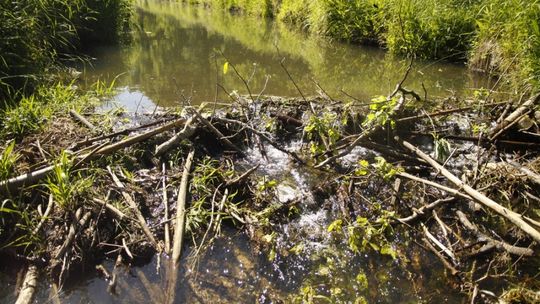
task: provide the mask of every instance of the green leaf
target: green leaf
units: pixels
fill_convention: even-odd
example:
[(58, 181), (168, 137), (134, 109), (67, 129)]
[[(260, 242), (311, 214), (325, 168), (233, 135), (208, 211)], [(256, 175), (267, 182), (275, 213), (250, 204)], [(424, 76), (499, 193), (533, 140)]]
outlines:
[(328, 226), (327, 231), (330, 232), (337, 231), (341, 231), (343, 222), (342, 219), (339, 219), (334, 221)]
[(384, 255), (389, 255), (394, 259), (398, 258), (397, 257), (397, 252), (389, 245), (385, 245), (380, 249), (380, 253)]
[(223, 73), (224, 75), (228, 73), (229, 66), (229, 62), (225, 62), (223, 66)]

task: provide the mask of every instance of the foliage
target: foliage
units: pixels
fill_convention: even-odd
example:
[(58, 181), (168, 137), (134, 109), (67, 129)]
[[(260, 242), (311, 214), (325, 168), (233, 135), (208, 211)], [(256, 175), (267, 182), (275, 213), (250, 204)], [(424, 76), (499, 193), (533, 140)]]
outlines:
[(15, 141), (11, 141), (4, 150), (0, 156), (0, 181), (9, 178), (16, 163), (20, 156), (18, 153), (13, 151), (15, 146)]
[(341, 129), (346, 120), (340, 120), (336, 113), (326, 112), (322, 116), (316, 115), (312, 115), (304, 128), (308, 140), (310, 140), (310, 151), (312, 155), (318, 154), (335, 145), (340, 136)]
[(0, 98), (13, 98), (16, 92), (22, 89), (27, 92), (31, 92), (55, 67), (59, 59), (66, 58), (75, 51), (77, 47), (88, 47), (90, 43), (97, 43), (98, 39), (90, 39), (91, 36), (101, 37), (107, 42), (111, 42), (118, 37), (117, 33), (123, 30), (130, 14), (129, 10), (130, 0), (107, 0), (103, 1), (93, 0), (35, 0), (31, 1), (13, 0), (0, 2), (0, 34), (1, 38), (0, 43)]
[(378, 125), (385, 126), (388, 122), (393, 129), (395, 126), (395, 122), (390, 117), (394, 108), (397, 104), (399, 98), (395, 97), (388, 99), (384, 96), (379, 96), (372, 99), (369, 107), (370, 111), (362, 124), (364, 128), (369, 128)]
[(67, 153), (62, 152), (59, 157), (51, 174), (47, 178), (44, 185), (53, 197), (58, 206), (64, 209), (74, 209), (77, 204), (77, 200), (79, 196), (92, 186), (93, 182), (91, 178), (86, 178), (81, 175), (81, 173), (73, 169), (73, 164)]

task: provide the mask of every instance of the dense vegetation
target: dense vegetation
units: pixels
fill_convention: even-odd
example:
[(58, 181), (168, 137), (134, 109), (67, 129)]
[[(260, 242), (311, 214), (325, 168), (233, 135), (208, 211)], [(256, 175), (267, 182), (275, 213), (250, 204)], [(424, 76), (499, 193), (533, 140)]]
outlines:
[(203, 3), (234, 10), (243, 10), (249, 13), (275, 17), (280, 20), (292, 23), (310, 32), (350, 42), (375, 44), (388, 48), (389, 52), (425, 58), (458, 61), (468, 61), (472, 69), (490, 73), (496, 76), (504, 75), (506, 80), (522, 89), (529, 89), (540, 84), (540, 0), (454, 0), (450, 1), (436, 0), (321, 0), (308, 1), (296, 0), (202, 0)]
[(14, 98), (15, 93), (21, 90), (31, 92), (37, 85), (51, 76), (51, 72), (58, 69), (60, 61), (70, 60), (82, 50), (98, 43), (109, 43), (119, 41), (121, 34), (127, 25), (128, 17), (130, 13), (129, 0), (36, 0), (30, 1), (15, 0), (0, 2), (0, 70), (0, 98), (4, 99), (3, 107)]

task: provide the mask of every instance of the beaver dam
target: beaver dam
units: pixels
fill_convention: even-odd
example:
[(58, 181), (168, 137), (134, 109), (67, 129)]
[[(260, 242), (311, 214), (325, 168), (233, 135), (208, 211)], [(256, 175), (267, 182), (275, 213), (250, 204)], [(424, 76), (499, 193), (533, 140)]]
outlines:
[[(71, 112), (71, 116), (56, 118), (49, 129), (6, 150), (2, 159), (16, 155), (15, 171), (22, 174), (1, 181), (3, 222), (2, 244), (8, 244), (2, 259), (12, 265), (4, 270), (4, 301), (31, 297), (35, 294), (39, 302), (256, 302), (265, 303), (314, 302), (365, 303), (412, 302), (537, 302), (539, 221), (537, 208), (540, 195), (538, 114), (538, 94), (527, 99), (496, 101), (486, 95), (470, 101), (429, 100), (403, 86), (402, 80), (390, 94), (368, 101), (340, 102), (328, 96), (296, 99), (252, 95), (244, 96), (230, 95), (231, 104), (187, 105), (146, 114), (119, 112), (109, 115), (109, 127), (97, 124), (105, 114)], [(76, 287), (87, 284), (86, 292)]]
[[(465, 88), (478, 84), (463, 76), (463, 67), (414, 61), (404, 70), (403, 63), (369, 50), (363, 53), (353, 47), (336, 48), (272, 25), (253, 26), (254, 20), (231, 15), (216, 17), (201, 8), (189, 9), (151, 2), (137, 5), (135, 41), (131, 48), (110, 50), (82, 80), (41, 93), (46, 98), (76, 100), (68, 105), (59, 104), (50, 119), (36, 119), (34, 132), (18, 137), (19, 113), (11, 113), (9, 141), (1, 144), (0, 162), (0, 281), (5, 287), (0, 293), (0, 302), (39, 303), (534, 303), (540, 302), (540, 246), (540, 94), (517, 95), (480, 89), (463, 98)], [(126, 70), (130, 71), (117, 79), (116, 97), (128, 110), (109, 106), (112, 90), (100, 82), (93, 88), (102, 94), (83, 93), (84, 81), (93, 78), (92, 73), (116, 75)]]

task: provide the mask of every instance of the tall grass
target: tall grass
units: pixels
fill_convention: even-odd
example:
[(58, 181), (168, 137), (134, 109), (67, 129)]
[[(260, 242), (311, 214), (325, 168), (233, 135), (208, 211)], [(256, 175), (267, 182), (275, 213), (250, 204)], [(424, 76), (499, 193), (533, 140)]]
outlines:
[(130, 0), (7, 0), (0, 2), (0, 54), (0, 98), (4, 99), (13, 98), (15, 93), (21, 90), (31, 91), (47, 74), (54, 70), (55, 64), (66, 55), (87, 47), (92, 43), (103, 42), (107, 43), (117, 41), (129, 15)]
[[(272, 6), (273, 13), (278, 19), (295, 25), (310, 32), (341, 40), (366, 44), (377, 44), (388, 49), (392, 53), (429, 59), (441, 59), (451, 61), (469, 61), (471, 67), (497, 75), (503, 75), (508, 81), (521, 89), (529, 90), (540, 87), (540, 0), (313, 0), (309, 1), (297, 0), (282, 0)], [(237, 8), (247, 5), (260, 2), (260, 0), (203, 0), (207, 3), (235, 2)], [(246, 10), (249, 14), (254, 12)]]

